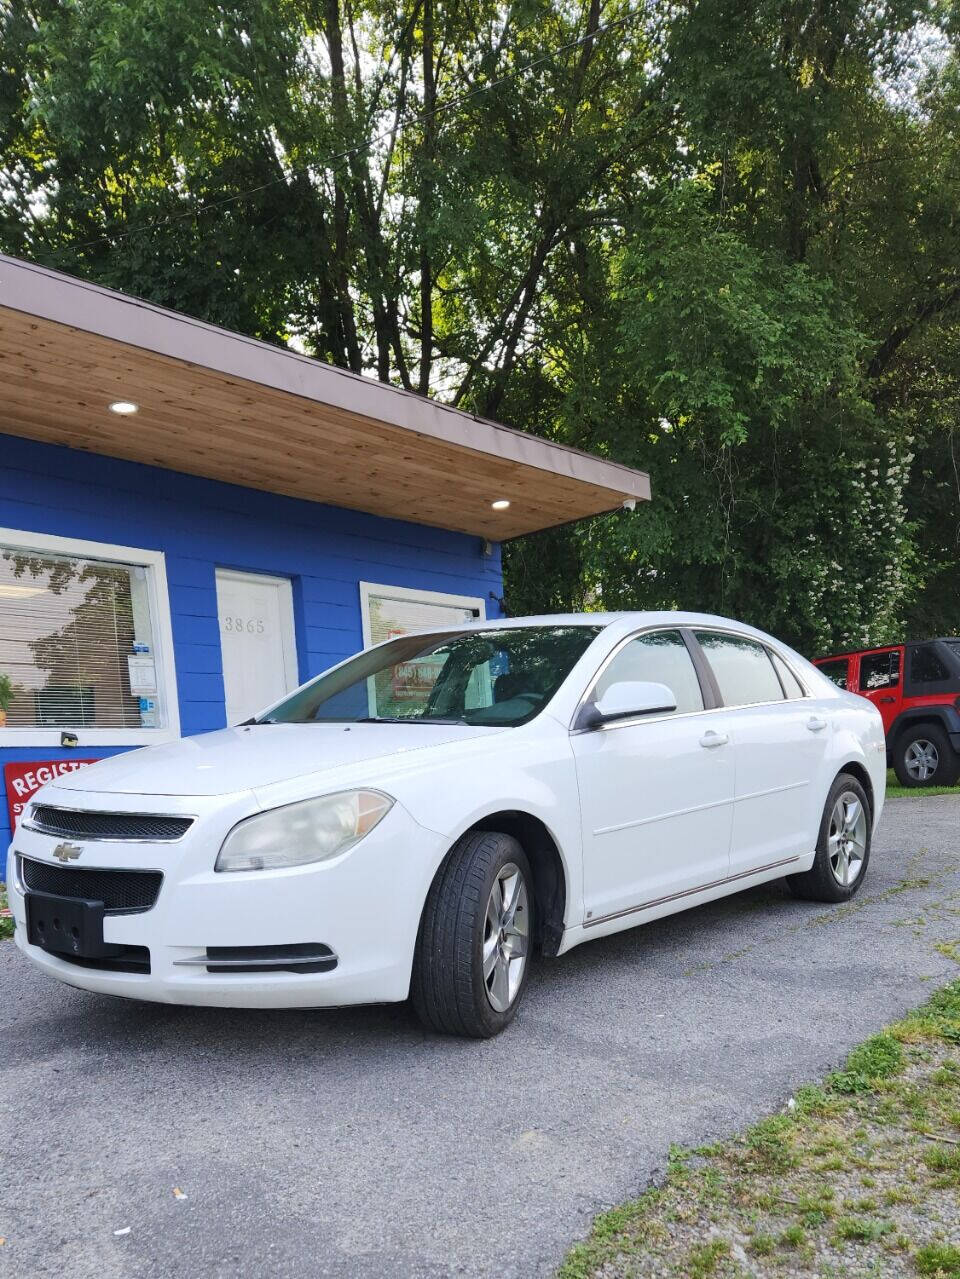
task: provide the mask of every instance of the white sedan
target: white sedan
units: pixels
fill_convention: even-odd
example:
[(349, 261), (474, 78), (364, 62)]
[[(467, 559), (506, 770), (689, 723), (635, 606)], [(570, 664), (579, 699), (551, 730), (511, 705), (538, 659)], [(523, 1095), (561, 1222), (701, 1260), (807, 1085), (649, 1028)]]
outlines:
[(717, 616), (664, 612), (558, 616), (483, 622), (392, 639), (331, 668), (246, 725), (115, 757), (59, 778), (39, 791), (21, 820), (9, 852), (7, 880), (19, 947), (45, 973), (86, 990), (178, 1004), (241, 1007), (317, 1007), (410, 999), (424, 1024), (439, 1031), (481, 1037), (498, 1033), (517, 1012), (534, 952), (553, 958), (579, 944), (785, 875), (795, 895), (819, 901), (845, 902), (862, 884), (885, 791), (886, 754), (881, 716), (868, 701), (839, 689), (803, 658), (766, 634)]

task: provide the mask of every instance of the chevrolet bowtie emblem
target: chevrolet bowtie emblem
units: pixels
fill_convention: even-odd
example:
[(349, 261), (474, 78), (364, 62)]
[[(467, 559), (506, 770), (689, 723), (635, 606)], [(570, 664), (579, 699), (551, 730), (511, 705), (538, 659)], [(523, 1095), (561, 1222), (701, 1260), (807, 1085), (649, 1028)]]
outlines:
[(77, 845), (67, 842), (62, 842), (57, 845), (53, 851), (53, 856), (57, 859), (64, 863), (68, 861), (77, 859), (83, 851), (82, 846)]

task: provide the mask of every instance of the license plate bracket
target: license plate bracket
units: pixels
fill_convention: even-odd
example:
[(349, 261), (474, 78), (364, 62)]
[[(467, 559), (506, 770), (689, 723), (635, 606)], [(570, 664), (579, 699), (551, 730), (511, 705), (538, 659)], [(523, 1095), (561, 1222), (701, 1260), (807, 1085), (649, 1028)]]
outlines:
[(72, 898), (28, 890), (25, 901), (28, 942), (49, 952), (69, 957), (94, 959), (105, 958), (118, 954), (122, 948), (104, 943), (103, 934), (104, 902)]

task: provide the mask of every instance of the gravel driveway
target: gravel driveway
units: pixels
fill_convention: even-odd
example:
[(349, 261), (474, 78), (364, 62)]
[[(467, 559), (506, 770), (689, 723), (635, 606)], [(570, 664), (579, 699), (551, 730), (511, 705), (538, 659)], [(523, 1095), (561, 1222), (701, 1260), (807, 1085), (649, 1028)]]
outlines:
[(889, 801), (864, 891), (846, 908), (797, 903), (776, 883), (576, 950), (536, 970), (520, 1017), (503, 1037), (483, 1044), (425, 1037), (402, 1007), (307, 1013), (225, 1012), (139, 1005), (71, 990), (35, 974), (10, 943), (0, 944), (0, 1127), (3, 1155), (0, 1171), (0, 1274), (39, 1277), (361, 1276), (534, 1276), (549, 1273), (597, 1210), (638, 1193), (664, 1167), (670, 1143), (699, 1144), (740, 1127), (781, 1104), (794, 1086), (833, 1067), (853, 1044), (918, 1002), (956, 970), (935, 944), (960, 936), (960, 796)]

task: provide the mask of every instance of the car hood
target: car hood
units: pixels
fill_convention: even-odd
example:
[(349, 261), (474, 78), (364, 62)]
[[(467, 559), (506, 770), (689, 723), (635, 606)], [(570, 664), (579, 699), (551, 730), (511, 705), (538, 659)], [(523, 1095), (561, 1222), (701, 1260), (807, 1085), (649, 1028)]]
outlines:
[(248, 790), (259, 791), (276, 783), (372, 760), (443, 748), (455, 743), (493, 735), (505, 730), (462, 725), (344, 724), (264, 724), (232, 728), (116, 756), (56, 778), (57, 791), (190, 796), (212, 796)]

